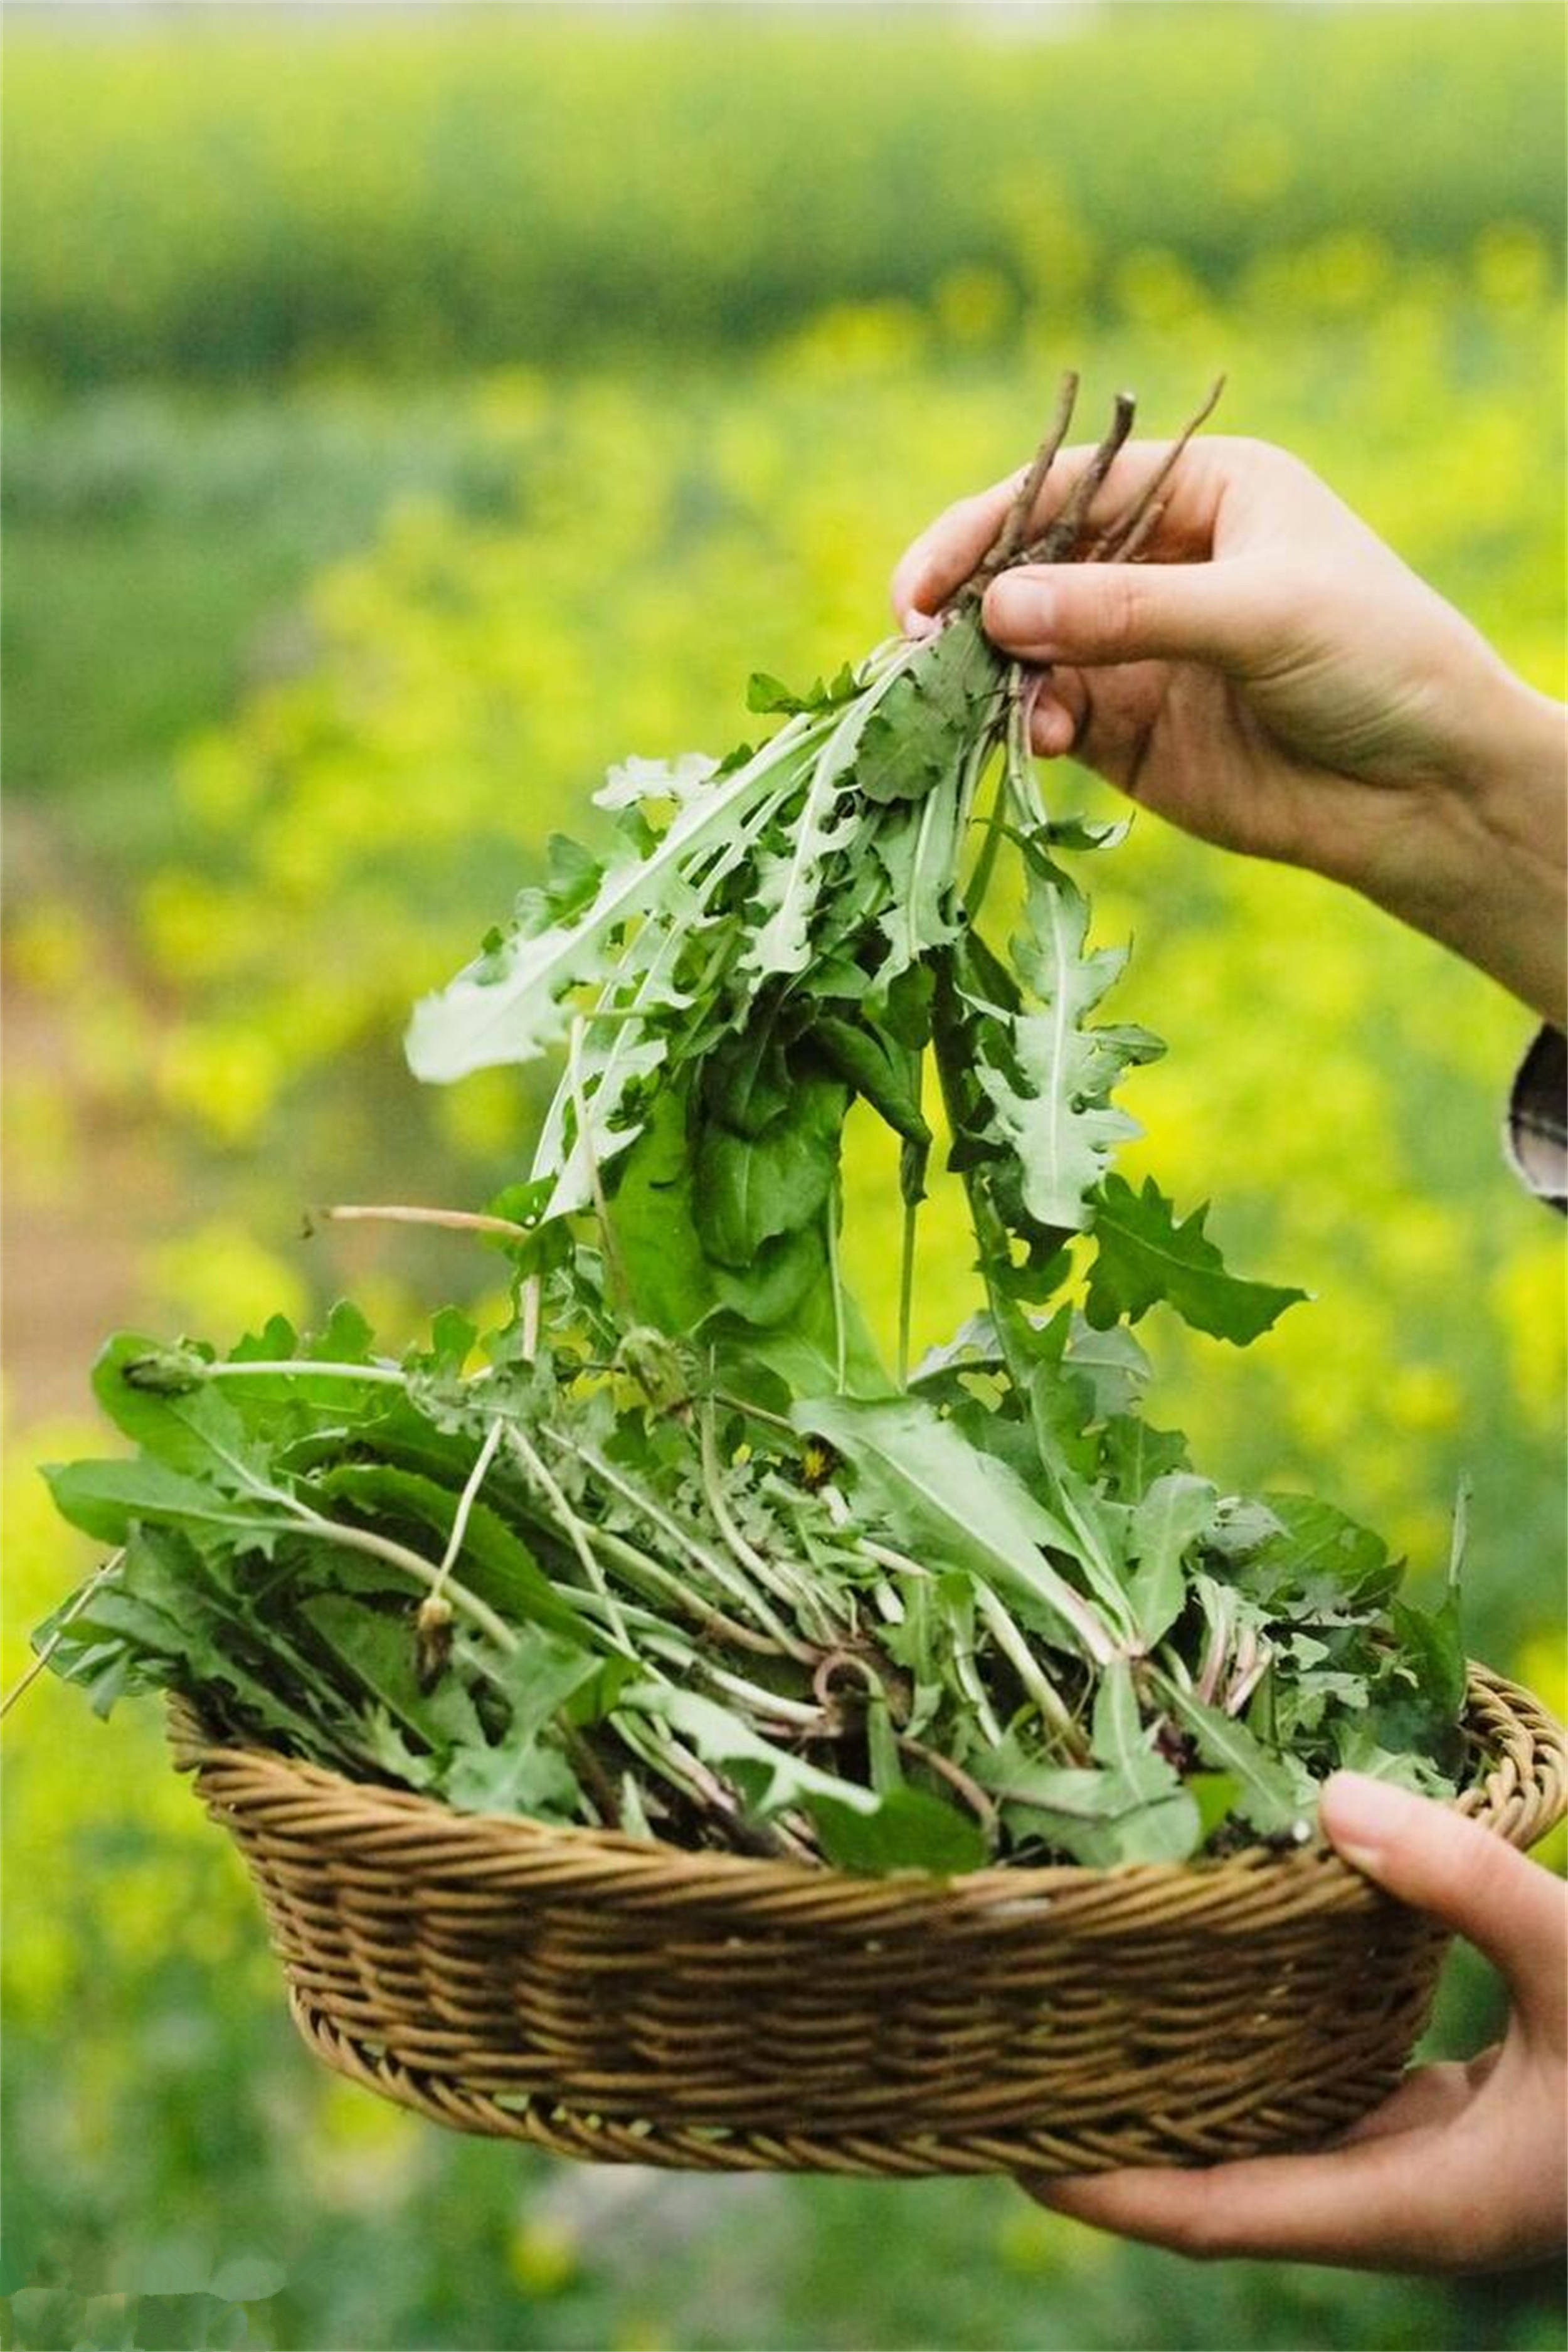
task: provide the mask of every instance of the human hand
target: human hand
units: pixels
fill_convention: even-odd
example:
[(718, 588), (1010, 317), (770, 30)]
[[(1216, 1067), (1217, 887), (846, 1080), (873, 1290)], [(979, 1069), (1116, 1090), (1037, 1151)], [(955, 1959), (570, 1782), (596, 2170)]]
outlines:
[[(1049, 673), (1034, 711), (1034, 747), (1047, 758), (1071, 751), (1129, 794), (1199, 836), (1239, 851), (1306, 866), (1350, 886), (1463, 955), (1559, 1026), (1568, 1010), (1568, 820), (1561, 708), (1525, 686), (1476, 631), (1292, 455), (1264, 443), (1213, 436), (1189, 445), (1163, 490), (1164, 511), (1146, 551), (1159, 561), (1018, 566), (993, 581), (982, 618), (1000, 648)], [(1020, 477), (953, 505), (910, 546), (893, 574), (893, 604), (905, 629), (921, 631), (987, 550)], [(1166, 445), (1129, 442), (1088, 508), (1092, 526), (1130, 506), (1165, 453)], [(1091, 452), (1062, 451), (1036, 508), (1035, 529), (1058, 511)]]
[(1391, 2098), (1322, 2153), (1254, 2158), (1202, 2169), (1139, 2168), (1059, 2179), (1021, 2177), (1020, 2185), (1039, 2202), (1099, 2227), (1194, 2256), (1296, 2260), (1371, 2270), (1431, 2272), (1504, 2269), (1563, 2252), (1568, 2217), (1568, 1887), (1489, 1830), (1442, 1805), (1358, 1774), (1338, 1773), (1325, 1785), (1321, 1822), (1342, 1856), (1397, 1898), (1434, 1914), (1485, 1952), (1507, 1979), (1515, 2002), (1504, 2040), (1468, 2062), (1435, 2064), (1412, 2072)]

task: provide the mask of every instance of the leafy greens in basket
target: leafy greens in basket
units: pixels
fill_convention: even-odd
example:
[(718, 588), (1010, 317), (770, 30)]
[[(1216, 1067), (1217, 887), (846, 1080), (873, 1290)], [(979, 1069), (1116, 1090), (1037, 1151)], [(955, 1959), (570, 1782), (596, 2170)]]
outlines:
[[(483, 1340), (456, 1308), (435, 1316), (429, 1346), (394, 1361), (346, 1305), (311, 1339), (276, 1319), (229, 1353), (121, 1335), (98, 1362), (96, 1393), (137, 1454), (50, 1471), (58, 1508), (115, 1551), (37, 1635), (49, 1664), (106, 1710), (125, 1692), (175, 1689), (226, 1733), (471, 1808), (873, 1871), (1045, 1861), (1158, 1862), (1310, 1834), (1317, 1782), (1342, 1763), (1442, 1792), (1463, 1770), (1465, 1671), (1454, 1587), (1433, 1613), (1403, 1603), (1384, 1545), (1328, 1504), (1293, 1495), (1226, 1496), (1141, 1409), (1148, 1365), (1131, 1327), (1159, 1304), (1218, 1339), (1247, 1345), (1304, 1294), (1234, 1276), (1194, 1213), (1116, 1173), (1120, 1077), (1163, 1049), (1147, 1029), (1104, 1015), (1125, 952), (1091, 945), (1082, 867), (1122, 835), (1047, 813), (1027, 749), (1030, 676), (999, 656), (978, 625), (984, 583), (1010, 562), (1133, 559), (1155, 520), (1163, 474), (1109, 527), (1087, 519), (1132, 417), (1125, 399), (1079, 485), (1032, 544), (1028, 522), (1072, 408), (1073, 382), (994, 546), (931, 638), (891, 643), (801, 695), (758, 676), (748, 699), (770, 728), (724, 760), (627, 761), (596, 796), (616, 824), (608, 856), (554, 840), (546, 877), (450, 986), (415, 1010), (408, 1058), (430, 1080), (562, 1051), (565, 1068), (527, 1176), (480, 1215), (387, 1210), (469, 1227), (510, 1261), (512, 1316)], [(839, 1271), (841, 1136), (858, 1097), (890, 1131), (904, 1206), (898, 1360), (883, 1364)], [(949, 1346), (909, 1365), (914, 1232), (940, 1134), (973, 1231), (978, 1309)], [(1005, 870), (1016, 933), (994, 919)]]

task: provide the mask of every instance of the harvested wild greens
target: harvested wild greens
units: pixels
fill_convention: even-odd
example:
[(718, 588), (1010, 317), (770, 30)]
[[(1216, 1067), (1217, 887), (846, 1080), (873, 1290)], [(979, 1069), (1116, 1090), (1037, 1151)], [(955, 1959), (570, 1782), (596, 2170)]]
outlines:
[[(755, 677), (748, 703), (772, 730), (723, 760), (626, 761), (596, 796), (616, 827), (607, 856), (554, 839), (545, 877), (451, 986), (416, 1008), (407, 1053), (428, 1080), (564, 1050), (564, 1070), (527, 1177), (465, 1224), (510, 1262), (513, 1312), (483, 1338), (456, 1308), (436, 1316), (428, 1346), (393, 1360), (347, 1305), (310, 1339), (276, 1319), (229, 1352), (121, 1335), (99, 1360), (96, 1394), (137, 1454), (51, 1470), (58, 1508), (114, 1553), (37, 1635), (51, 1664), (106, 1711), (122, 1693), (176, 1689), (227, 1733), (470, 1808), (873, 1871), (1033, 1861), (1161, 1862), (1310, 1833), (1317, 1782), (1339, 1764), (1443, 1792), (1461, 1771), (1465, 1670), (1454, 1570), (1436, 1612), (1398, 1600), (1401, 1562), (1331, 1505), (1297, 1495), (1226, 1496), (1141, 1408), (1148, 1364), (1131, 1327), (1161, 1304), (1203, 1332), (1247, 1345), (1304, 1294), (1234, 1276), (1194, 1213), (1115, 1172), (1121, 1076), (1163, 1050), (1146, 1028), (1100, 1017), (1126, 952), (1092, 945), (1082, 868), (1123, 835), (1047, 812), (1027, 748), (1031, 676), (1000, 657), (979, 627), (979, 591), (1007, 562), (1135, 557), (1160, 485), (1107, 528), (1086, 517), (1132, 418), (1130, 402), (1041, 540), (1027, 526), (1071, 409), (1071, 386), (995, 545), (931, 638), (890, 643), (802, 695)], [(899, 1348), (885, 1365), (839, 1271), (841, 1136), (857, 1098), (890, 1131), (904, 1205)], [(939, 1144), (968, 1202), (978, 1309), (948, 1346), (909, 1363), (915, 1226)], [(1005, 870), (1016, 933), (988, 929)]]

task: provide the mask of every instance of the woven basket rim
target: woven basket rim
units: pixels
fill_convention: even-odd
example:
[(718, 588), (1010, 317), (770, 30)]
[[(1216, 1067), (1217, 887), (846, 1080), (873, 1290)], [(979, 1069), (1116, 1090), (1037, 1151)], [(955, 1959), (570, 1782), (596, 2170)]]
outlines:
[[(363, 1780), (258, 1743), (237, 1743), (216, 1730), (189, 1698), (168, 1695), (169, 1734), (177, 1769), (206, 1780), (240, 1769), (253, 1790), (258, 1775), (274, 1783), (279, 1799), (331, 1799), (345, 1830), (425, 1828), (440, 1844), (491, 1853), (508, 1845), (519, 1855), (549, 1847), (606, 1864), (616, 1880), (684, 1887), (704, 1881), (720, 1900), (727, 1890), (788, 1893), (844, 1884), (862, 1890), (883, 1887), (905, 1899), (922, 1891), (984, 1902), (1061, 1894), (1110, 1882), (1150, 1887), (1189, 1885), (1198, 1877), (1249, 1882), (1260, 1872), (1296, 1874), (1334, 1883), (1343, 1898), (1382, 1899), (1368, 1881), (1332, 1849), (1310, 1843), (1289, 1849), (1254, 1843), (1226, 1855), (1176, 1863), (991, 1864), (965, 1873), (943, 1874), (910, 1866), (875, 1874), (717, 1849), (691, 1848), (584, 1824), (552, 1824), (530, 1817), (458, 1811), (437, 1797)], [(1469, 1661), (1467, 1727), (1475, 1737), (1477, 1714), (1493, 1722), (1491, 1769), (1447, 1801), (1453, 1810), (1479, 1819), (1521, 1850), (1533, 1844), (1568, 1811), (1568, 1763), (1562, 1729), (1534, 1694), (1476, 1661)], [(1530, 1748), (1530, 1778), (1521, 1780), (1512, 1757), (1498, 1750), (1499, 1728), (1520, 1734)], [(309, 1834), (320, 1835), (322, 1824), (318, 1812)]]

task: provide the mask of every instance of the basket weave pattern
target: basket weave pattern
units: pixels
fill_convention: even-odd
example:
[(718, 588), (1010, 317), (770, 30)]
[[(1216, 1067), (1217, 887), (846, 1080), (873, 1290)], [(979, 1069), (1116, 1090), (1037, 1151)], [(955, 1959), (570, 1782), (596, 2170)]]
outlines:
[[(458, 1813), (417, 1795), (362, 1784), (272, 1752), (224, 1745), (178, 1700), (170, 1710), (175, 1758), (242, 1850), (260, 1891), (300, 2032), (329, 2066), (406, 2107), (463, 2131), (516, 2137), (574, 2157), (711, 2169), (764, 2168), (891, 2175), (1028, 2170), (1047, 2173), (1223, 2158), (1311, 2143), (1350, 2125), (1393, 2089), (1426, 2020), (1447, 1936), (1323, 1852), (1250, 1852), (1199, 1866), (992, 1868), (944, 1882), (910, 1873), (879, 1879), (643, 1842), (617, 1833)], [(1468, 1722), (1478, 1777), (1457, 1804), (1521, 1848), (1535, 1842), (1568, 1805), (1562, 1733), (1530, 1693), (1473, 1666)]]

